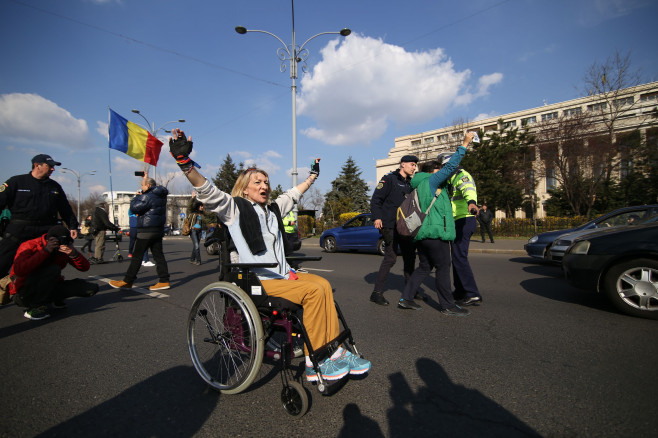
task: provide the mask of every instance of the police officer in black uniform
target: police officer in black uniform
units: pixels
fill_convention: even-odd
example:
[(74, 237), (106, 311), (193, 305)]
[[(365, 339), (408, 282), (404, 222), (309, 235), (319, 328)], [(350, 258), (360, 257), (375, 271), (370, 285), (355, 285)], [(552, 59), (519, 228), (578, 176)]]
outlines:
[(12, 177), (0, 186), (0, 210), (8, 207), (11, 213), (11, 218), (0, 243), (0, 278), (8, 274), (17, 250), (22, 242), (38, 237), (48, 232), (50, 228), (58, 223), (58, 214), (68, 226), (73, 239), (77, 238), (78, 221), (60, 184), (49, 178), (56, 166), (62, 165), (45, 154), (38, 154), (32, 160), (32, 169), (30, 173)]
[(374, 288), (369, 300), (380, 305), (388, 305), (389, 303), (383, 296), (385, 280), (392, 267), (396, 262), (398, 246), (403, 258), (405, 283), (414, 271), (415, 259), (415, 246), (412, 238), (399, 235), (395, 226), (397, 209), (411, 191), (410, 182), (416, 170), (418, 158), (412, 155), (406, 155), (401, 158), (400, 168), (383, 176), (379, 182), (371, 198), (370, 207), (375, 227), (379, 229), (385, 242), (385, 254), (379, 269)]

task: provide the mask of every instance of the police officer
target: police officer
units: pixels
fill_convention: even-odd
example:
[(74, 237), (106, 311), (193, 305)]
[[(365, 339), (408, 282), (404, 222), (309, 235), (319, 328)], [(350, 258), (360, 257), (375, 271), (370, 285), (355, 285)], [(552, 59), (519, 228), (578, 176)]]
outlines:
[[(476, 220), (475, 216), (478, 212), (476, 185), (470, 173), (459, 166), (448, 181), (456, 232), (455, 240), (451, 244), (452, 259), (455, 302), (460, 306), (481, 305), (482, 297), (475, 280), (468, 258), (470, 239), (476, 228)], [(443, 164), (447, 163), (453, 153), (441, 153), (438, 158)]]
[(54, 161), (49, 155), (39, 154), (32, 158), (32, 169), (30, 173), (14, 176), (0, 186), (0, 210), (8, 207), (12, 215), (0, 245), (0, 276), (7, 276), (17, 250), (21, 243), (47, 233), (50, 228), (58, 223), (57, 214), (69, 226), (71, 236), (74, 240), (77, 236), (78, 221), (60, 184), (50, 178), (56, 166), (61, 166), (60, 162)]
[(389, 303), (383, 295), (385, 280), (392, 267), (396, 262), (398, 247), (403, 257), (405, 283), (414, 271), (415, 257), (415, 246), (412, 238), (399, 235), (395, 227), (397, 209), (411, 191), (410, 182), (417, 168), (418, 158), (412, 155), (406, 155), (401, 158), (399, 169), (384, 175), (377, 185), (370, 202), (370, 208), (375, 227), (381, 231), (385, 244), (385, 254), (379, 269), (370, 301), (380, 305), (388, 305)]

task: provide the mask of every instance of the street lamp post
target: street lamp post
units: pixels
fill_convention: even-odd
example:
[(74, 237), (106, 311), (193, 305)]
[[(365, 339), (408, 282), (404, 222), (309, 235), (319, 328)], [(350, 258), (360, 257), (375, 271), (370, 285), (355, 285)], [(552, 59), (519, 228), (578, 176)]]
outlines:
[(293, 161), (292, 180), (293, 187), (297, 186), (297, 147), (296, 124), (296, 90), (297, 68), (298, 64), (302, 63), (302, 70), (306, 73), (306, 61), (309, 55), (308, 49), (305, 48), (306, 44), (313, 39), (321, 35), (332, 34), (338, 34), (345, 37), (351, 34), (351, 30), (347, 28), (337, 32), (324, 32), (314, 35), (306, 40), (301, 46), (297, 47), (294, 20), (294, 0), (291, 0), (292, 10), (292, 44), (289, 46), (278, 36), (268, 31), (247, 29), (242, 26), (237, 26), (235, 29), (238, 34), (245, 34), (248, 32), (253, 32), (264, 33), (272, 36), (278, 40), (282, 45), (277, 51), (277, 55), (281, 61), (281, 72), (285, 71), (285, 61), (289, 61), (290, 77), (292, 81), (292, 154)]
[(78, 197), (77, 202), (77, 218), (80, 223), (81, 218), (80, 217), (80, 197), (81, 179), (86, 175), (94, 175), (96, 171), (95, 170), (85, 173), (81, 174), (78, 172), (72, 169), (68, 168), (61, 168), (62, 171), (66, 171), (73, 174), (76, 177), (77, 181)]
[(132, 112), (139, 115), (144, 119), (146, 123), (147, 129), (153, 137), (157, 138), (157, 133), (161, 130), (167, 125), (171, 123), (183, 123), (186, 121), (183, 119), (169, 121), (165, 123), (157, 129), (155, 127), (155, 121), (152, 125), (149, 121), (138, 109), (132, 109)]

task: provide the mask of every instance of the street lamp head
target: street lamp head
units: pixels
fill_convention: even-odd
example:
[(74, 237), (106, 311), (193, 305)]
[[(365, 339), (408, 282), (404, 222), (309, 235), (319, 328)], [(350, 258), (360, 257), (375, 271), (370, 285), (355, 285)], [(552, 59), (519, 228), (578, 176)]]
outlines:
[(178, 122), (183, 123), (186, 121), (183, 119), (179, 119)]
[(245, 27), (241, 26), (237, 26), (236, 28), (235, 26), (235, 31), (239, 34), (245, 34), (247, 33), (247, 29)]
[(345, 37), (351, 34), (351, 30), (347, 28), (344, 28), (339, 32), (341, 36)]
[(137, 109), (133, 109), (131, 110), (133, 113), (140, 114), (140, 111)]

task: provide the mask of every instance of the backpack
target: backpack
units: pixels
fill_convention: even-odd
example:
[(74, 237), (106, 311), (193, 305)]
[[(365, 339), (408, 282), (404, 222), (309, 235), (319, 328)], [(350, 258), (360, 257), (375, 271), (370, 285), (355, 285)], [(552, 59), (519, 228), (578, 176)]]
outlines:
[(435, 195), (427, 209), (423, 212), (420, 207), (417, 189), (415, 189), (409, 194), (398, 208), (396, 215), (396, 229), (401, 236), (415, 237), (421, 227), (424, 220), (441, 192), (440, 187), (435, 191)]
[(190, 214), (185, 220), (181, 231), (181, 235), (185, 236), (189, 236), (191, 232), (191, 220), (190, 220), (192, 215)]

